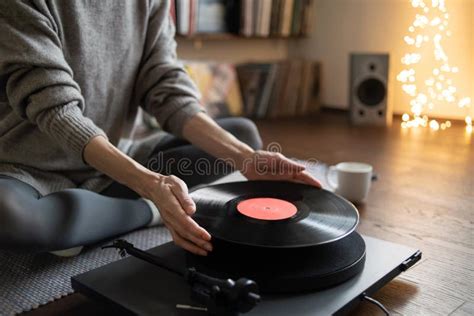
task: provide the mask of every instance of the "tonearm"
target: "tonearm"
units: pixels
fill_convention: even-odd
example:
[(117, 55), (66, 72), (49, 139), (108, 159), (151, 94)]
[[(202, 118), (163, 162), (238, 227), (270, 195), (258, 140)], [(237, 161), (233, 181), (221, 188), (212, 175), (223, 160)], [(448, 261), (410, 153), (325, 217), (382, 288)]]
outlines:
[(143, 260), (171, 272), (182, 276), (191, 287), (191, 297), (198, 302), (206, 306), (207, 312), (211, 315), (227, 315), (232, 316), (247, 312), (254, 308), (261, 299), (256, 282), (246, 278), (240, 278), (237, 280), (216, 278), (199, 272), (193, 267), (181, 269), (169, 264), (165, 259), (151, 254), (137, 248), (132, 244), (122, 239), (115, 241), (110, 245), (101, 248), (117, 248), (122, 258), (127, 254)]

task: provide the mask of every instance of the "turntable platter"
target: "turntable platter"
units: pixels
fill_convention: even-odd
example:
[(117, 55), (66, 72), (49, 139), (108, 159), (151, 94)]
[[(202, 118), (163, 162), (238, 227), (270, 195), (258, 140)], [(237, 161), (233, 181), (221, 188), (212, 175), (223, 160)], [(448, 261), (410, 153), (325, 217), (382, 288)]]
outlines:
[(250, 181), (229, 183), (207, 186), (196, 190), (190, 194), (196, 204), (197, 210), (193, 218), (215, 238), (238, 244), (262, 247), (286, 248), (312, 246), (333, 242), (346, 236), (353, 232), (358, 224), (359, 216), (356, 208), (349, 202), (343, 198), (330, 192), (307, 185), (294, 183), (273, 181)]

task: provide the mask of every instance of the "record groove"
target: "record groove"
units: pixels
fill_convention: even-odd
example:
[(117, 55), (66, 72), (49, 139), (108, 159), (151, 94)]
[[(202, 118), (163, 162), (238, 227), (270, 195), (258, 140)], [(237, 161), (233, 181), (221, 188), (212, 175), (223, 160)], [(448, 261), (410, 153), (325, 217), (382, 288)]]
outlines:
[[(352, 204), (343, 198), (328, 191), (307, 185), (287, 182), (273, 181), (247, 181), (221, 184), (198, 188), (190, 194), (197, 206), (197, 211), (193, 218), (215, 238), (238, 244), (260, 247), (289, 248), (320, 245), (338, 240), (348, 235), (354, 231), (358, 223), (359, 217), (357, 210)], [(265, 220), (253, 218), (242, 214), (237, 209), (238, 203), (253, 198), (269, 198), (285, 200), (296, 206), (297, 212), (291, 217), (279, 220)]]

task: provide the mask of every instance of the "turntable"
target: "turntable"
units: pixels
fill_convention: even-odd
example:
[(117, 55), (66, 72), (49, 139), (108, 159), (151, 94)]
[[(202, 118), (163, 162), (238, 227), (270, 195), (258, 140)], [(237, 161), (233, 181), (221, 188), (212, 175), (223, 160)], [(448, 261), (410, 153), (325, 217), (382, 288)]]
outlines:
[(409, 268), (421, 258), (421, 252), (407, 247), (360, 235), (355, 230), (359, 220), (357, 209), (348, 201), (330, 192), (301, 184), (270, 181), (247, 181), (213, 185), (200, 188), (190, 193), (198, 208), (194, 219), (212, 234), (214, 250), (206, 257), (193, 256), (169, 242), (144, 253), (122, 240), (112, 245), (133, 256), (72, 278), (72, 285), (74, 289), (90, 297), (110, 304), (112, 308), (126, 313), (142, 315), (203, 315), (206, 311), (216, 314), (236, 315), (238, 311), (254, 315), (314, 315), (344, 314), (399, 274)]

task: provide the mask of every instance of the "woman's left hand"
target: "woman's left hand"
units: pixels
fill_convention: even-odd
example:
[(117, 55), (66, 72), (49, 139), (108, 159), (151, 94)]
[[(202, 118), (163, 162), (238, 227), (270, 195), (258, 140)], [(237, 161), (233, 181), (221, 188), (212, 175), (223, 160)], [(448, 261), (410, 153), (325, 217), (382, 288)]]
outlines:
[(247, 157), (242, 161), (240, 170), (245, 177), (250, 180), (273, 180), (299, 182), (321, 188), (321, 183), (305, 170), (305, 166), (289, 159), (280, 153), (260, 150), (254, 152), (253, 155)]

